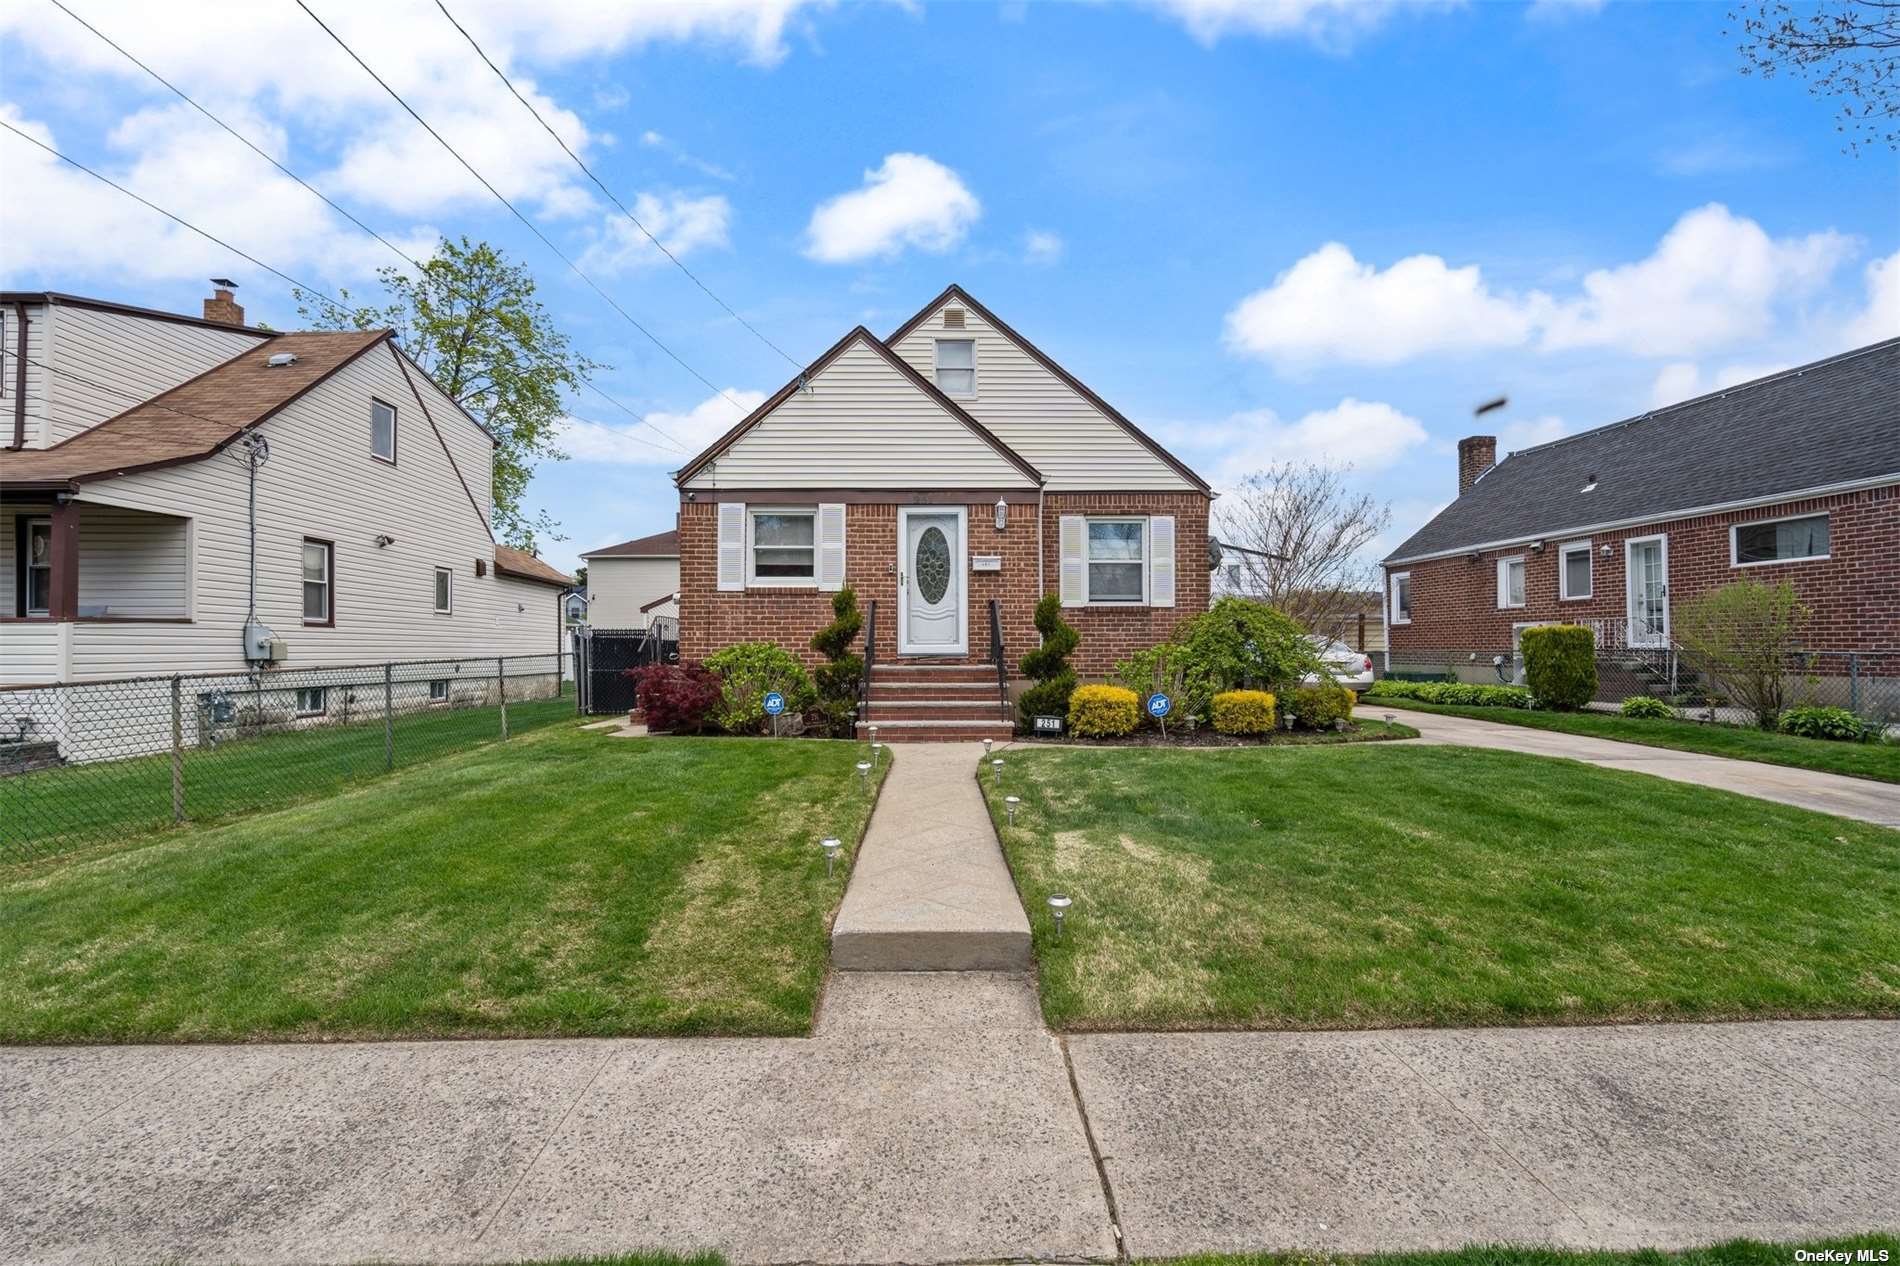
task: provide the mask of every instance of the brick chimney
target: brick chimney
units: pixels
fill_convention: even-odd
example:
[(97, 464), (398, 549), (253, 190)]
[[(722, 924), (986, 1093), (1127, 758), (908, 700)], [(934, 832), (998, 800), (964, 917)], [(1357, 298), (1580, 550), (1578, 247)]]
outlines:
[(1461, 438), (1457, 444), (1458, 462), (1458, 493), (1460, 497), (1468, 493), (1480, 476), (1496, 464), (1496, 436), (1481, 435)]
[(235, 325), (244, 325), (244, 309), (235, 301), (234, 293), (238, 283), (226, 278), (213, 278), (214, 294), (203, 301), (203, 316), (205, 320)]

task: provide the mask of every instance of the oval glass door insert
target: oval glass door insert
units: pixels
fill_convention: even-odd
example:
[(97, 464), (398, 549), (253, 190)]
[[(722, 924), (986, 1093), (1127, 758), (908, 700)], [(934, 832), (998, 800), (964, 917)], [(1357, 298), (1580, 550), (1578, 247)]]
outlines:
[(920, 593), (926, 602), (934, 605), (943, 599), (949, 585), (950, 553), (945, 534), (937, 526), (928, 526), (919, 537), (915, 550), (914, 569)]

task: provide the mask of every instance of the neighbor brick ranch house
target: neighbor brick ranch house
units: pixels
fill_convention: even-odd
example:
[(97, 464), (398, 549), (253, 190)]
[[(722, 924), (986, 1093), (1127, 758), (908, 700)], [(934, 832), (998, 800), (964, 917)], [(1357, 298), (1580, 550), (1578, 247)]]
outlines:
[(1496, 682), (1493, 655), (1512, 655), (1522, 628), (1550, 622), (1588, 623), (1604, 648), (1669, 648), (1674, 614), (1685, 600), (1743, 577), (1788, 582), (1814, 613), (1804, 641), (1809, 650), (1868, 652), (1900, 650), (1900, 339), (1893, 339), (1512, 454), (1495, 463), (1496, 438), (1476, 435), (1458, 443), (1458, 498), (1384, 559), (1391, 670)]
[(849, 584), (868, 618), (875, 603), (874, 684), (869, 718), (892, 724), (892, 737), (1007, 732), (993, 657), (991, 611), (994, 603), (1007, 673), (1039, 641), (1032, 615), (1040, 594), (1057, 593), (1082, 642), (1072, 662), (1082, 676), (1103, 674), (1128, 653), (1167, 638), (1179, 621), (1208, 607), (1208, 484), (1057, 363), (961, 289), (952, 285), (885, 339), (856, 327), (678, 473), (681, 658), (696, 661), (732, 643), (770, 639), (813, 664), (809, 639), (831, 619), (832, 593)]

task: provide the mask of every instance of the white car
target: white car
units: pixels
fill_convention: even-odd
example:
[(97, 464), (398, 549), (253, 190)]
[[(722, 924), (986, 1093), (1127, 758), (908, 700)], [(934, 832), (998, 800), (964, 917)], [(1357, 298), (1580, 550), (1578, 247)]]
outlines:
[[(1356, 695), (1364, 693), (1374, 683), (1373, 661), (1362, 652), (1349, 647), (1341, 641), (1315, 636), (1310, 639), (1335, 682), (1354, 691)], [(1318, 674), (1308, 674), (1303, 680), (1303, 684), (1314, 685), (1319, 683)]]

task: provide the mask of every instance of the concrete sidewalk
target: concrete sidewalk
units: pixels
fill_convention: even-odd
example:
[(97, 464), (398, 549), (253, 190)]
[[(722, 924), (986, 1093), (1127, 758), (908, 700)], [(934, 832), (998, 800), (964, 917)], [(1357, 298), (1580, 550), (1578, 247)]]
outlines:
[(835, 973), (813, 1039), (551, 1041), (0, 1049), (0, 1261), (29, 1263), (507, 1261), (654, 1248), (723, 1250), (738, 1263), (943, 1263), (1011, 1259), (1113, 1260), (1118, 1224), (1133, 1255), (1209, 1249), (1391, 1249), (1484, 1241), (1675, 1246), (1743, 1234), (1791, 1240), (1894, 1225), (1900, 1211), (1900, 1022), (1856, 1022), (1421, 1032), (1089, 1035), (1060, 1041), (1042, 1030), (1031, 979), (1015, 975)]
[(1374, 698), (1360, 704), (1362, 715), (1374, 714), (1387, 706), (1400, 721), (1421, 731), (1421, 741), (1514, 751), (1569, 759), (1728, 791), (1900, 829), (1900, 786), (1823, 772), (1616, 741), (1404, 708), (1402, 703)]

